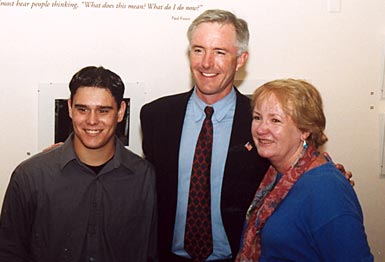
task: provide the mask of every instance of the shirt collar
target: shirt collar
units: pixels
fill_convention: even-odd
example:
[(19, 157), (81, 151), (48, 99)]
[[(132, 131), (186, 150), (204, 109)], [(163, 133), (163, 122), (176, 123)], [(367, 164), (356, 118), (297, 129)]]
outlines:
[[(82, 163), (81, 162), (74, 151), (73, 142), (73, 132), (66, 140), (62, 146), (60, 148), (61, 152), (60, 153), (60, 168), (62, 169), (70, 162), (74, 160), (78, 161), (78, 163)], [(121, 142), (119, 141), (118, 137), (115, 136), (116, 145), (115, 149), (115, 153), (113, 158), (108, 165), (110, 166), (104, 170), (108, 172), (110, 169), (118, 168), (122, 162), (123, 164), (122, 157), (123, 152), (121, 151), (125, 150), (125, 148)]]
[(226, 115), (234, 106), (236, 102), (236, 94), (233, 86), (229, 94), (217, 102), (211, 105), (209, 105), (204, 102), (200, 99), (196, 93), (196, 87), (194, 87), (194, 90), (191, 97), (192, 102), (193, 110), (192, 109), (194, 121), (198, 122), (201, 118), (205, 117), (205, 115), (204, 110), (206, 106), (211, 106), (214, 108), (214, 112), (212, 118), (219, 122), (224, 119)]
[(72, 139), (73, 138), (73, 134), (71, 134), (60, 148), (60, 168), (62, 169), (70, 162), (77, 159), (77, 157), (74, 151)]

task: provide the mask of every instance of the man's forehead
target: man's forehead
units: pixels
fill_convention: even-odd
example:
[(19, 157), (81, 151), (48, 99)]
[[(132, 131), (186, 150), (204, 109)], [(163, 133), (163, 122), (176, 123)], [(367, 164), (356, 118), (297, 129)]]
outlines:
[(91, 107), (117, 107), (115, 99), (109, 89), (96, 87), (80, 87), (77, 91), (73, 97), (73, 99), (72, 104), (75, 105)]
[(224, 45), (229, 46), (227, 45), (236, 46), (237, 40), (235, 28), (231, 24), (227, 24), (211, 23), (206, 22), (199, 25), (193, 32), (190, 44), (192, 46), (200, 46), (204, 44), (217, 45), (221, 46)]
[(90, 96), (90, 100), (92, 96), (100, 96), (113, 97), (112, 93), (111, 92), (108, 88), (91, 86), (82, 86), (77, 89), (75, 95), (74, 93), (74, 97), (80, 94), (81, 95), (85, 95)]

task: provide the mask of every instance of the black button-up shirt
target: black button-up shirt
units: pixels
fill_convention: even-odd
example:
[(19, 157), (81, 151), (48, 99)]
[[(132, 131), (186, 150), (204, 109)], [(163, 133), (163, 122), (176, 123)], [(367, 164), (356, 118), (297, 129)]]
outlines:
[(4, 200), (0, 223), (0, 261), (14, 262), (19, 261), (53, 262), (68, 261), (124, 262), (139, 261), (156, 261), (156, 204), (155, 175), (151, 164), (126, 149), (120, 142), (116, 142), (116, 151), (114, 156), (97, 175), (90, 169), (80, 162), (73, 150), (72, 140), (70, 137), (62, 146), (46, 153), (41, 153), (23, 162), (17, 167), (12, 175)]

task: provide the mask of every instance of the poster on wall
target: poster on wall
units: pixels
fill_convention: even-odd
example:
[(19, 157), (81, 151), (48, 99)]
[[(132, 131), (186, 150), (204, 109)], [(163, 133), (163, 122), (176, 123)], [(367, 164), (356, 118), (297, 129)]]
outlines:
[[(43, 83), (39, 85), (38, 94), (38, 150), (41, 150), (55, 143), (63, 142), (72, 131), (72, 123), (68, 113), (67, 101), (70, 95), (68, 88), (68, 84), (60, 83)], [(144, 87), (143, 83), (136, 82), (134, 83), (125, 83), (125, 92), (124, 97), (127, 107), (123, 121), (118, 124), (116, 134), (126, 147), (138, 154), (142, 156), (139, 114), (141, 106), (144, 104)]]

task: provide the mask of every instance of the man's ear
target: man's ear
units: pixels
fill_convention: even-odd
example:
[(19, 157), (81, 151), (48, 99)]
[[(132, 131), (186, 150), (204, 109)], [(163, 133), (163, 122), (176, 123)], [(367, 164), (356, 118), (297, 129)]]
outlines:
[(120, 105), (120, 107), (118, 111), (118, 123), (120, 123), (123, 119), (125, 115), (126, 109), (126, 102), (123, 100)]
[(244, 52), (239, 56), (237, 58), (237, 62), (236, 71), (237, 71), (242, 67), (245, 65), (249, 55), (247, 51), (245, 52)]
[(72, 120), (72, 100), (70, 99), (67, 100), (68, 110), (69, 116)]

